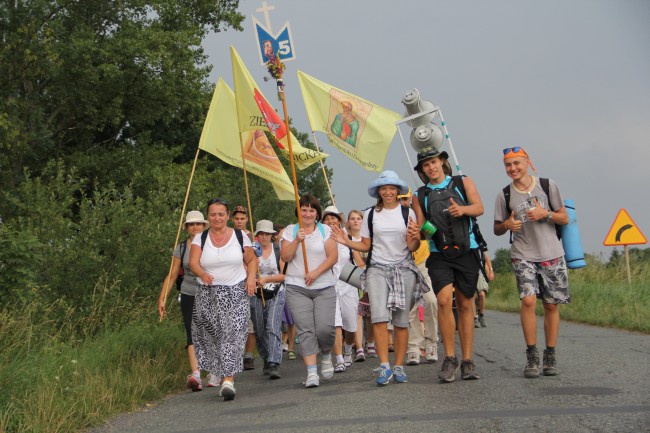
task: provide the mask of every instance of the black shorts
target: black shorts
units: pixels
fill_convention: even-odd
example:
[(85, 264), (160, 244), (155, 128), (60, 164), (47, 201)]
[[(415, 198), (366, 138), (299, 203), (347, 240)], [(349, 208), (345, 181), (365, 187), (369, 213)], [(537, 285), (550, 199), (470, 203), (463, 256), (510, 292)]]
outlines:
[(192, 339), (191, 327), (192, 321), (192, 317), (194, 305), (194, 301), (195, 297), (190, 295), (182, 294), (181, 292), (180, 305), (182, 314), (185, 328), (186, 332), (186, 347), (193, 344)]
[(437, 252), (431, 252), (427, 260), (426, 265), (432, 284), (433, 290), (436, 295), (446, 286), (451, 284), (467, 297), (473, 297), (477, 290), (478, 276), (480, 269), (478, 249), (472, 249), (469, 253), (453, 259), (447, 258), (441, 253)]

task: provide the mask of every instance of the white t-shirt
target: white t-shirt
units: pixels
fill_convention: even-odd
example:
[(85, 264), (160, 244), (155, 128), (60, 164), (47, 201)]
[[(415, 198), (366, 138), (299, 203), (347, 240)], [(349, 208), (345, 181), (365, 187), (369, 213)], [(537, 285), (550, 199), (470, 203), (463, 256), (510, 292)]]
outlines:
[[(243, 260), (243, 253), (235, 232), (232, 230), (230, 238), (226, 245), (220, 248), (215, 247), (212, 242), (211, 237), (208, 235), (201, 255), (200, 262), (201, 267), (213, 278), (212, 285), (235, 285), (247, 277), (246, 269)], [(252, 247), (252, 243), (248, 236), (243, 236), (243, 247)], [(201, 234), (197, 234), (191, 244), (201, 246)], [(200, 278), (196, 278), (201, 284), (205, 284)]]
[[(324, 271), (310, 286), (305, 285), (304, 277), (305, 273), (302, 246), (298, 245), (294, 256), (292, 260), (288, 262), (285, 283), (309, 289), (321, 289), (335, 285), (336, 280), (331, 270)], [(325, 241), (330, 238), (331, 232), (330, 226), (322, 225), (325, 235), (324, 239), (320, 231), (317, 226), (312, 233), (306, 236), (304, 242), (306, 249), (308, 265), (309, 269), (315, 269), (326, 260)], [(294, 232), (296, 229), (297, 224), (293, 224), (286, 227), (283, 232), (282, 239), (291, 242), (295, 239)]]
[[(373, 222), (372, 255), (371, 260), (381, 264), (395, 264), (401, 262), (410, 254), (406, 240), (407, 227), (402, 214), (401, 206), (397, 206), (395, 209), (388, 209), (384, 208), (379, 212), (374, 209)], [(368, 216), (371, 208), (365, 211), (361, 232), (361, 236), (365, 238), (370, 238), (370, 234), (368, 226)], [(409, 217), (415, 221), (416, 217), (414, 211), (409, 208)]]

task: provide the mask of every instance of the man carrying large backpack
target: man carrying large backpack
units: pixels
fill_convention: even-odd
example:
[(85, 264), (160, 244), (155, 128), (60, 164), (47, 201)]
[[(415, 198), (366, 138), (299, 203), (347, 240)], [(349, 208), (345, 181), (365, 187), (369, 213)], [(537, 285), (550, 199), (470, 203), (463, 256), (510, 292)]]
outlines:
[(527, 362), (524, 371), (525, 378), (534, 378), (539, 376), (539, 355), (536, 345), (536, 320), (535, 307), (537, 297), (542, 299), (544, 310), (544, 326), (546, 342), (543, 358), (543, 374), (550, 376), (558, 374), (555, 352), (560, 320), (558, 305), (570, 303), (567, 268), (563, 248), (556, 231), (556, 225), (566, 225), (569, 221), (558, 186), (552, 180), (534, 177), (528, 173), (529, 166), (534, 168), (526, 151), (520, 147), (511, 147), (503, 150), (506, 174), (514, 181), (497, 194), (494, 215), (494, 234), (499, 236), (511, 231), (511, 258), (521, 301), (521, 322), (526, 345)]
[(427, 262), (428, 271), (438, 303), (438, 316), (439, 328), (445, 352), (445, 357), (438, 376), (441, 382), (453, 382), (460, 362), (455, 354), (455, 338), (456, 324), (452, 307), (455, 296), (458, 313), (458, 326), (462, 355), (460, 366), (462, 379), (467, 380), (480, 378), (472, 359), (474, 329), (473, 304), (477, 286), (479, 267), (479, 247), (472, 230), (472, 218), (482, 215), (484, 210), (480, 196), (474, 182), (468, 177), (446, 175), (443, 169), (449, 155), (434, 148), (427, 148), (417, 154), (418, 163), (414, 168), (425, 185), (418, 190), (417, 198), (411, 202), (421, 228), (425, 221), (434, 226), (435, 233), (430, 226), (428, 232), (432, 235), (429, 243), (431, 252)]

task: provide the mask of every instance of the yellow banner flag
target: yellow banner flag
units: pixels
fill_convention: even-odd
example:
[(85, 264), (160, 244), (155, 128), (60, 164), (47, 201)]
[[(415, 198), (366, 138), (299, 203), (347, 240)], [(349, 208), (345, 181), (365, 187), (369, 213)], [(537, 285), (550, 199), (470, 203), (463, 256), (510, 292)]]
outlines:
[(378, 172), (382, 171), (387, 152), (397, 128), (395, 123), (402, 118), (400, 114), (379, 106), (359, 97), (336, 88), (298, 70), (298, 77), (307, 113), (312, 129), (326, 133), (330, 143), (345, 155), (359, 164), (366, 170)]
[[(235, 95), (222, 78), (219, 78), (213, 96), (200, 139), (199, 148), (214, 155), (225, 162), (236, 167), (243, 168), (242, 155), (237, 124), (235, 101)], [(295, 200), (293, 185), (264, 132), (260, 129), (243, 132), (242, 137), (247, 171), (270, 182), (280, 200)]]
[[(241, 132), (260, 129), (268, 132), (276, 133), (276, 128), (270, 129), (267, 125), (259, 105), (271, 107), (266, 98), (265, 98), (241, 59), (234, 47), (231, 47), (231, 59), (232, 63), (238, 125)], [(291, 140), (294, 157), (294, 162), (299, 169), (304, 169), (316, 162), (327, 157), (327, 154), (311, 149), (303, 147), (295, 136), (291, 132)], [(285, 147), (280, 151), (289, 159), (287, 139), (286, 135), (278, 141)]]

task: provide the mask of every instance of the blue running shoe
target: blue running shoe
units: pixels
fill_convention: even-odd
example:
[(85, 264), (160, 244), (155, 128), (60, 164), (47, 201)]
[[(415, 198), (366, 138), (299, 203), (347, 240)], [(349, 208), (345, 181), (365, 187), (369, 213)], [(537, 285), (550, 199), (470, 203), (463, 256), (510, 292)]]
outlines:
[(393, 373), (391, 369), (384, 366), (381, 366), (379, 370), (378, 376), (376, 380), (376, 384), (379, 386), (385, 386), (389, 384), (392, 377), (393, 377)]
[(397, 366), (394, 368), (393, 379), (394, 383), (405, 383), (408, 381), (407, 376), (401, 366)]

